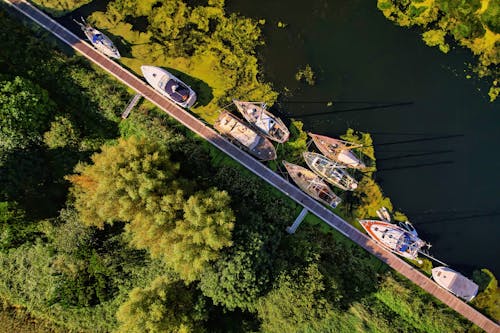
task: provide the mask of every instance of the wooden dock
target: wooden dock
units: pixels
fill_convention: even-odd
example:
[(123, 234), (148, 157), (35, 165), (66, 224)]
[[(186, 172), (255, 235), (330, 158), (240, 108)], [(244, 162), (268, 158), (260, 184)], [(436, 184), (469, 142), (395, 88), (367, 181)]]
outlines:
[(100, 53), (91, 46), (26, 1), (20, 0), (3, 0), (8, 4), (50, 32), (94, 63), (143, 96), (161, 109), (212, 144), (233, 158), (267, 182), (278, 189), (343, 234), (394, 269), (484, 330), (488, 332), (500, 332), (500, 326), (470, 306), (440, 287), (436, 283), (400, 258), (383, 248), (336, 215), (308, 196), (296, 187), (258, 161), (235, 146), (212, 129), (186, 111), (174, 104), (133, 74), (115, 62)]

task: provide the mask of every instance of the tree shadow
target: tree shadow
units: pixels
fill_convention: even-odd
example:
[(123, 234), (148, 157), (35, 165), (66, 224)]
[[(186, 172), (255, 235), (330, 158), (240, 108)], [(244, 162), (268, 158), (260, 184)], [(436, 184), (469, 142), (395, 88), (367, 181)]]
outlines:
[(89, 153), (70, 148), (47, 149), (40, 146), (33, 146), (23, 149), (18, 149), (7, 152), (3, 157), (0, 167), (0, 181), (2, 185), (1, 196), (9, 201), (16, 201), (23, 209), (29, 218), (36, 220), (56, 216), (65, 203), (69, 184), (63, 177), (67, 174), (71, 173), (74, 167), (78, 162), (89, 158)]
[(214, 98), (212, 89), (207, 83), (202, 80), (196, 78), (175, 69), (168, 67), (166, 69), (187, 84), (195, 91), (197, 95), (197, 99), (196, 106), (205, 106), (209, 104)]

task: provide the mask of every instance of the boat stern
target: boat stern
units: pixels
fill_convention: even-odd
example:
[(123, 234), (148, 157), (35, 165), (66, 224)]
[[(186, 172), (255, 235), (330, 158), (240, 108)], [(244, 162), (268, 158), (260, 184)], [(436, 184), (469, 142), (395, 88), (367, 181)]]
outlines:
[(190, 95), (187, 101), (181, 104), (180, 105), (185, 108), (191, 108), (195, 103), (197, 99), (197, 96), (195, 92), (190, 88), (189, 87), (190, 94), (188, 95)]

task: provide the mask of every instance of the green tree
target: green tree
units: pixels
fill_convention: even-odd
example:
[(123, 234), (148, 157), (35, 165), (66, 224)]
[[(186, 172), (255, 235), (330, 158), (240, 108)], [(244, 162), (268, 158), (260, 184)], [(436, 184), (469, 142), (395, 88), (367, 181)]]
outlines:
[(180, 273), (184, 280), (191, 281), (198, 277), (199, 274), (206, 269), (207, 263), (218, 258), (220, 250), (224, 248), (232, 245), (231, 239), (233, 226), (235, 219), (233, 212), (229, 206), (230, 198), (227, 192), (222, 191), (212, 188), (205, 192), (199, 192), (189, 198), (183, 207), (184, 213), (184, 219), (176, 222), (176, 226), (172, 234), (173, 239), (171, 249), (165, 254), (172, 263), (175, 270)]
[(55, 104), (51, 101), (47, 92), (34, 83), (21, 77), (16, 77), (12, 80), (0, 80), (0, 149), (11, 149), (16, 147), (23, 148), (31, 143), (40, 141), (42, 132), (48, 127), (48, 121), (55, 108)]
[(192, 281), (201, 273), (208, 262), (217, 258), (219, 250), (231, 245), (231, 233), (235, 216), (229, 206), (230, 199), (227, 193), (213, 189), (196, 193), (186, 201), (183, 188), (190, 192), (191, 185), (177, 176), (178, 164), (171, 161), (169, 153), (163, 146), (132, 137), (126, 140), (121, 139), (116, 146), (104, 146), (102, 153), (93, 155), (93, 165), (81, 165), (76, 169), (81, 174), (68, 177), (74, 184), (75, 205), (84, 223), (103, 228), (105, 223), (120, 221), (128, 222), (126, 229), (131, 235), (131, 243), (138, 248), (149, 250), (154, 257), (162, 257), (187, 281)]
[(50, 130), (44, 133), (43, 138), (45, 144), (50, 148), (73, 147), (78, 147), (80, 134), (78, 130), (74, 126), (70, 120), (66, 117), (61, 116), (57, 116), (54, 121), (51, 122)]
[(277, 280), (275, 288), (259, 300), (257, 307), (259, 317), (262, 321), (262, 332), (273, 332), (321, 332), (325, 331), (326, 327), (321, 327), (322, 320), (333, 315), (334, 309), (327, 299), (323, 296), (325, 289), (324, 277), (320, 271), (317, 264), (311, 264), (302, 270), (295, 270), (290, 273), (282, 273)]
[(38, 230), (36, 224), (26, 218), (25, 213), (18, 207), (16, 203), (4, 201), (6, 202), (0, 202), (0, 250), (4, 251), (18, 246), (28, 241), (33, 241), (37, 235)]
[(69, 12), (73, 11), (78, 8), (92, 1), (90, 0), (34, 0), (33, 2), (38, 6), (47, 12), (55, 16), (55, 17), (59, 17), (64, 15)]
[(234, 246), (227, 251), (205, 271), (200, 280), (200, 288), (205, 296), (210, 297), (215, 304), (222, 305), (229, 310), (240, 309), (255, 311), (256, 300), (265, 293), (270, 287), (271, 275), (271, 259), (265, 248), (266, 244), (260, 235), (256, 233), (247, 234), (248, 238), (246, 242), (241, 242), (238, 246)]
[(198, 332), (202, 331), (202, 323), (206, 318), (203, 300), (193, 288), (185, 286), (183, 282), (174, 280), (167, 277), (157, 277), (149, 287), (143, 288), (136, 288), (131, 291), (128, 299), (125, 303), (121, 305), (117, 313), (117, 317), (120, 324), (118, 331), (130, 333), (157, 332), (168, 332), (177, 333)]
[(178, 165), (170, 160), (170, 155), (164, 146), (142, 139), (132, 137), (126, 140), (120, 139), (114, 147), (110, 145), (102, 147), (102, 152), (92, 156), (93, 165), (80, 164), (75, 169), (79, 174), (67, 177), (74, 185), (75, 206), (79, 212), (83, 222), (88, 225), (92, 225), (102, 228), (105, 222), (112, 223), (120, 220), (130, 222), (140, 215), (150, 217), (161, 221), (170, 220), (175, 216), (176, 212), (172, 210), (172, 206), (180, 205), (178, 201), (168, 202), (165, 196), (176, 192), (179, 188), (178, 183), (175, 179), (178, 171)]
[(494, 275), (487, 269), (482, 269), (479, 271), (474, 271), (473, 276), (474, 281), (479, 285), (479, 289), (480, 291), (476, 298), (472, 302), (473, 305), (483, 311), (489, 316), (495, 320), (500, 320), (500, 289), (498, 289), (498, 282)]

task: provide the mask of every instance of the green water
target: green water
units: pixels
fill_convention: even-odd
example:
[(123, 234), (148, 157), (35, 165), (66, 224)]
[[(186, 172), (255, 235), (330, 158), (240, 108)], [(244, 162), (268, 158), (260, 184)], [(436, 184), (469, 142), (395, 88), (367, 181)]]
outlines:
[[(467, 65), (472, 59), (467, 51), (457, 48), (446, 55), (434, 48), (427, 47), (420, 39), (418, 31), (394, 26), (376, 9), (376, 0), (246, 1), (228, 1), (228, 9), (253, 18), (266, 19), (263, 29), (267, 45), (260, 50), (266, 77), (281, 92), (290, 91), (277, 106), (283, 114), (303, 120), (306, 130), (334, 136), (344, 132), (349, 127), (373, 134), (379, 171), (376, 176), (386, 195), (390, 197), (395, 207), (408, 215), (422, 237), (433, 244), (431, 251), (436, 257), (466, 273), (476, 267), (488, 267), (498, 276), (500, 272), (500, 241), (500, 175), (500, 159), (497, 145), (500, 141), (500, 103), (489, 103), (487, 93), (488, 83), (474, 79), (466, 79)], [(309, 63), (318, 76), (317, 84), (312, 87), (297, 82), (294, 78), (296, 71)], [(284, 29), (278, 27), (279, 20), (287, 25)], [(334, 106), (326, 106), (330, 100)]]

